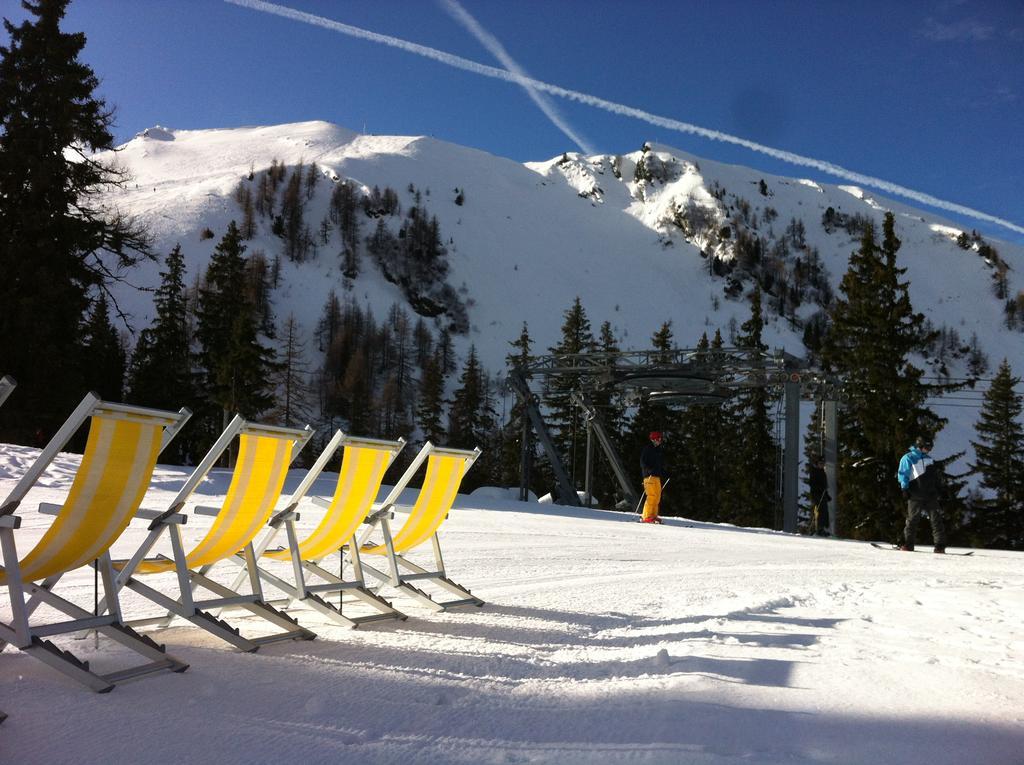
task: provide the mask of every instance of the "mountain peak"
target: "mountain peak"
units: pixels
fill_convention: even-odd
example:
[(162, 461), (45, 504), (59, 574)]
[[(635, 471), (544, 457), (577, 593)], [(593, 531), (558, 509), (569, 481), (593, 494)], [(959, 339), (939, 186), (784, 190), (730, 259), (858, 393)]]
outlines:
[[(578, 296), (595, 328), (607, 320), (621, 348), (646, 348), (663, 323), (670, 322), (677, 346), (688, 347), (719, 329), (725, 338), (750, 315), (744, 296), (756, 280), (765, 294), (767, 343), (803, 357), (804, 326), (821, 319), (867, 222), (880, 230), (883, 214), (892, 210), (903, 246), (898, 256), (911, 282), (914, 305), (963, 347), (976, 335), (990, 359), (1010, 358), (1015, 368), (1024, 368), (1020, 331), (1007, 327), (1006, 302), (993, 290), (997, 278), (1010, 279), (1024, 264), (1022, 248), (993, 240), (994, 247), (933, 215), (855, 188), (784, 177), (700, 158), (653, 142), (629, 152), (588, 156), (570, 151), (544, 162), (521, 163), (426, 136), (365, 136), (326, 121), (208, 130), (147, 128), (111, 157), (129, 172), (133, 182), (109, 201), (149, 226), (161, 255), (181, 243), (191, 278), (198, 278), (229, 221), (244, 218), (238, 199), (253, 194), (273, 164), (291, 176), (301, 163), (309, 176), (302, 213), (312, 254), (298, 262), (288, 262), (273, 224), (281, 212), (281, 189), (253, 223), (247, 251), (281, 259), (281, 282), (271, 298), (277, 318), (292, 314), (310, 334), (332, 289), (384, 316), (392, 304), (416, 309), (369, 253), (368, 238), (380, 224), (399, 242), (409, 232), (412, 212), (435, 224), (446, 253), (448, 287), (459, 295), (468, 312), (468, 333), (455, 340), (461, 353), (474, 343), (481, 363), (494, 373), (503, 369), (508, 346), (527, 322), (536, 352), (557, 345), (563, 313)], [(331, 215), (331, 194), (346, 181), (357, 198), (354, 231), (345, 243)], [(153, 314), (149, 293), (119, 296), (143, 327)], [(922, 349), (922, 366), (957, 373), (957, 360), (940, 357), (943, 349)], [(356, 278), (342, 276), (345, 251), (362, 260)], [(359, 205), (376, 190), (390, 195), (392, 206)], [(138, 278), (148, 288), (160, 283), (156, 265)]]

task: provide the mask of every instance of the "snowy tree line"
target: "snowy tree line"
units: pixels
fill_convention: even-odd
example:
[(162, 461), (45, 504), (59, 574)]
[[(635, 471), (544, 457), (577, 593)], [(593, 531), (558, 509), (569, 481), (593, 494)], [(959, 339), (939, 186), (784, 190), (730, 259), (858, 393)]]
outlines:
[[(293, 424), (309, 421), (382, 437), (411, 436), (459, 446), (481, 446), (487, 452), (469, 484), (518, 484), (523, 412), (515, 405), (504, 422), (496, 413), (500, 389), (471, 348), (455, 381), (456, 361), (447, 327), (436, 336), (424, 319), (394, 305), (382, 321), (351, 298), (330, 294), (315, 332), (312, 359), (293, 317), (277, 327), (268, 313), (266, 264), (258, 253), (247, 259), (239, 228), (232, 224), (217, 246), (203, 279), (185, 290), (179, 249), (171, 253), (157, 301), (158, 321), (141, 335), (128, 373), (128, 391), (133, 400), (173, 407), (187, 401), (208, 414), (207, 440), (216, 435), (218, 419), (231, 410)], [(890, 214), (879, 243), (873, 224), (866, 227), (821, 330), (820, 359), (825, 368), (841, 376), (846, 384), (840, 439), (840, 534), (854, 538), (898, 539), (904, 508), (891, 474), (904, 449), (918, 437), (939, 432), (945, 422), (926, 405), (928, 398), (963, 386), (946, 373), (930, 383), (912, 360), (933, 352), (938, 371), (965, 353), (971, 373), (984, 374), (989, 364), (974, 340), (965, 346), (955, 331), (935, 327), (913, 310), (897, 259), (900, 243)], [(612, 390), (593, 394), (627, 464), (634, 463), (650, 429), (669, 432), (666, 448), (677, 469), (665, 511), (697, 519), (778, 528), (776, 391), (747, 388), (721, 406), (695, 406), (679, 411), (644, 403), (634, 407)], [(975, 473), (979, 490), (965, 491), (968, 475), (949, 475), (945, 503), (955, 540), (1014, 547), (1024, 543), (1024, 474), (1018, 381), (1005, 361), (988, 391), (977, 432)], [(585, 424), (570, 395), (582, 384), (577, 374), (548, 378), (542, 397), (552, 435), (574, 482), (583, 481)], [(616, 333), (606, 320), (595, 335), (579, 297), (564, 314), (560, 342), (547, 351), (562, 354), (619, 351)], [(744, 297), (750, 302), (750, 319), (730, 332), (729, 345), (765, 350), (763, 293), (756, 280)], [(525, 363), (533, 351), (527, 325), (511, 344), (509, 365)], [(171, 391), (175, 370), (166, 367), (173, 358), (184, 358), (181, 393), (165, 403), (148, 398)], [(611, 506), (619, 497), (609, 471), (597, 471), (595, 493)], [(669, 352), (676, 347), (670, 320), (650, 339), (652, 350)], [(538, 458), (530, 488), (544, 493), (554, 485), (550, 468)], [(110, 336), (99, 302), (89, 321), (90, 337)], [(698, 349), (723, 347), (722, 332), (696, 340)], [(277, 332), (277, 350), (263, 344), (270, 326)], [(169, 332), (163, 320), (172, 313), (179, 333)], [(800, 228), (791, 223), (785, 237), (799, 240)], [(153, 393), (146, 392), (146, 379), (155, 380)]]
[[(187, 289), (180, 249), (170, 253), (157, 299), (157, 321), (142, 333), (128, 369), (127, 394), (132, 401), (173, 408), (187, 402), (207, 425), (179, 438), (182, 458), (215, 436), (224, 417), (234, 411), (287, 424), (317, 423), (325, 433), (338, 426), (357, 434), (425, 440), (486, 450), (467, 486), (519, 484), (523, 410), (516, 404), (504, 418), (496, 410), (503, 391), (471, 347), (460, 366), (447, 329), (435, 334), (425, 320), (394, 305), (381, 321), (351, 298), (330, 293), (310, 344), (292, 316), (277, 324), (274, 348), (260, 332), (268, 317), (258, 308), (261, 274), (245, 257), (238, 226), (231, 225), (217, 246), (203, 279)], [(840, 535), (868, 539), (898, 539), (904, 508), (892, 475), (903, 450), (919, 436), (938, 433), (945, 422), (926, 405), (927, 398), (963, 386), (950, 381), (927, 382), (912, 360), (919, 348), (959, 342), (913, 311), (896, 259), (899, 244), (890, 215), (880, 244), (872, 226), (864, 233), (831, 312), (822, 347), (822, 364), (846, 380), (840, 437)], [(779, 449), (777, 391), (758, 386), (742, 390), (721, 405), (697, 405), (677, 410), (642, 401), (638, 406), (611, 389), (591, 392), (627, 466), (636, 464), (648, 431), (663, 430), (674, 483), (665, 500), (664, 514), (748, 526), (779, 527), (782, 517), (777, 495)], [(1004, 360), (986, 392), (974, 442), (977, 459), (967, 475), (948, 475), (944, 506), (954, 542), (1024, 548), (1024, 431), (1020, 382)], [(541, 397), (551, 435), (573, 482), (581, 489), (585, 468), (585, 424), (570, 395), (581, 386), (581, 376), (568, 373), (548, 378)], [(608, 320), (595, 332), (578, 297), (563, 315), (560, 341), (546, 351), (561, 354), (619, 351), (619, 340)], [(762, 338), (765, 315), (760, 287), (755, 283), (746, 295), (751, 315), (728, 337), (730, 346), (767, 350)], [(509, 366), (522, 365), (534, 354), (527, 324), (510, 344)], [(551, 469), (535, 450), (530, 489), (545, 494), (554, 484)], [(593, 489), (607, 507), (621, 498), (609, 470), (597, 470)], [(667, 353), (678, 346), (669, 320), (650, 338), (650, 349)], [(696, 348), (711, 351), (726, 344), (720, 331), (697, 338)], [(95, 310), (89, 322), (92, 336), (117, 335)], [(807, 435), (808, 456), (820, 449), (819, 422), (810, 422)], [(978, 489), (964, 490), (973, 472)], [(112, 388), (103, 395), (116, 399), (121, 390)]]
[[(345, 289), (350, 289), (361, 272), (366, 256), (378, 268), (386, 280), (400, 287), (411, 308), (422, 317), (445, 317), (451, 331), (460, 334), (469, 329), (467, 308), (457, 291), (447, 282), (450, 267), (438, 219), (426, 208), (423, 191), (410, 184), (407, 190), (413, 201), (404, 215), (397, 191), (389, 187), (364, 189), (348, 179), (333, 180), (326, 212), (314, 226), (309, 207), (325, 174), (315, 163), (288, 166), (273, 159), (268, 170), (251, 173), (237, 185), (234, 196), (241, 213), (240, 231), (244, 240), (254, 239), (265, 228), (283, 243), (271, 264), (275, 287), (282, 260), (300, 263), (319, 258), (321, 251), (333, 247), (343, 276)], [(464, 194), (460, 189), (455, 204), (464, 204)]]
[(111, 373), (99, 392), (107, 398), (166, 408), (191, 407), (195, 414), (189, 429), (174, 442), (170, 456), (189, 463), (213, 442), (226, 419), (235, 414), (291, 426), (315, 424), (325, 440), (337, 426), (359, 435), (394, 438), (399, 436), (475, 448), (491, 425), (480, 416), (492, 409), (489, 378), (471, 350), (456, 384), (452, 379), (458, 369), (449, 328), (434, 330), (426, 320), (394, 304), (383, 318), (351, 298), (330, 291), (314, 333), (307, 333), (293, 315), (275, 320), (269, 298), (268, 274), (260, 252), (248, 257), (239, 226), (231, 221), (201, 277), (188, 285), (180, 246), (168, 254), (155, 300), (156, 316), (151, 326), (142, 331), (129, 360), (108, 318), (94, 320), (111, 336)]
[[(873, 223), (866, 224), (836, 297), (821, 324), (820, 358), (823, 368), (844, 380), (839, 435), (839, 535), (850, 538), (900, 540), (906, 507), (893, 476), (900, 457), (919, 436), (935, 436), (946, 422), (927, 405), (929, 400), (976, 383), (989, 367), (974, 338), (965, 345), (954, 330), (937, 329), (913, 309), (897, 256), (900, 245), (891, 213), (885, 219), (880, 242)], [(670, 434), (665, 443), (673, 481), (665, 499), (665, 512), (697, 519), (766, 527), (781, 527), (780, 509), (776, 501), (779, 451), (776, 409), (779, 391), (750, 387), (720, 405), (694, 405), (679, 411), (647, 403), (630, 405), (615, 391), (593, 391), (627, 466), (636, 465), (648, 431), (659, 430)], [(965, 474), (954, 474), (949, 466), (963, 454), (948, 455), (941, 462), (946, 472), (943, 505), (952, 539), (958, 543), (1024, 549), (1024, 392), (1005, 359), (985, 392), (973, 440), (976, 458)], [(577, 489), (583, 489), (585, 425), (569, 395), (582, 384), (580, 375), (568, 373), (547, 379), (543, 399), (553, 439)], [(564, 315), (561, 341), (548, 351), (561, 354), (619, 350), (610, 324), (603, 323), (596, 337), (579, 298)], [(763, 349), (764, 307), (760, 285), (755, 282), (746, 293), (751, 317), (730, 335), (730, 345)], [(595, 494), (613, 505), (618, 489), (609, 470), (597, 470)], [(814, 418), (807, 427), (806, 456), (821, 455), (821, 422)], [(651, 349), (666, 351), (676, 348), (670, 321), (651, 338)], [(555, 481), (537, 454), (539, 462), (531, 489), (545, 492)], [(531, 352), (525, 325), (509, 364), (526, 363)], [(971, 378), (955, 381), (944, 367), (955, 357), (964, 359)], [(523, 412), (514, 409), (504, 443), (519, 442)], [(711, 340), (704, 334), (695, 347), (705, 350), (724, 346), (720, 330)], [(922, 357), (941, 373), (930, 383), (916, 360)], [(805, 494), (805, 512), (818, 499)], [(965, 488), (974, 476), (976, 489)]]

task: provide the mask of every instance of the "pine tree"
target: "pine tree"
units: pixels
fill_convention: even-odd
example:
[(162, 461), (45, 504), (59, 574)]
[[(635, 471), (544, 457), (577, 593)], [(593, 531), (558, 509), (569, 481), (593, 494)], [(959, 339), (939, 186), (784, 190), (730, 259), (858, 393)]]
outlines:
[(89, 389), (98, 393), (102, 399), (117, 402), (122, 401), (126, 363), (126, 352), (121, 337), (111, 323), (109, 316), (109, 308), (105, 293), (101, 292), (94, 302), (93, 307), (85, 328), (84, 349), (91, 363), (87, 366), (84, 381)]
[(207, 399), (221, 410), (225, 419), (236, 413), (253, 419), (268, 410), (274, 403), (272, 383), (275, 366), (273, 350), (261, 344), (259, 337), (259, 318), (247, 286), (245, 250), (237, 224), (231, 221), (225, 234), (214, 250), (207, 270), (205, 284), (199, 294), (197, 334), (200, 345), (200, 361), (205, 373), (205, 390)]
[(339, 383), (339, 374), (336, 364), (329, 363), (335, 343), (335, 339), (341, 330), (342, 320), (341, 305), (333, 289), (329, 293), (314, 333), (317, 345), (317, 351), (323, 354), (323, 360), (317, 375), (317, 389), (321, 416), (329, 422), (335, 410), (332, 405)]
[(342, 322), (342, 316), (341, 305), (336, 293), (333, 288), (329, 293), (320, 319), (317, 326), (316, 335), (319, 350), (323, 352), (327, 350), (333, 342), (336, 335), (340, 330)]
[(344, 181), (336, 186), (332, 192), (328, 214), (331, 222), (337, 225), (345, 250), (357, 252), (360, 239), (360, 225), (358, 213), (359, 205), (357, 195), (351, 183)]
[(909, 361), (910, 355), (929, 346), (936, 334), (927, 330), (923, 314), (913, 312), (907, 282), (900, 280), (906, 270), (896, 266), (896, 256), (900, 243), (895, 233), (893, 214), (886, 213), (881, 246), (877, 245), (874, 225), (866, 224), (859, 249), (852, 254), (831, 314), (832, 324), (823, 344), (822, 357), (826, 369), (843, 377), (846, 400), (839, 425), (838, 534), (861, 539), (898, 540), (904, 522), (905, 506), (894, 476), (900, 457), (918, 436), (936, 434), (945, 421), (926, 407), (924, 402), (934, 388), (921, 382), (923, 372)]
[[(390, 332), (390, 359), (389, 366), (396, 396), (397, 407), (402, 413), (401, 420), (406, 421), (405, 415), (415, 397), (413, 386), (413, 369), (415, 361), (409, 315), (397, 304), (393, 304), (389, 312), (388, 325)], [(400, 424), (396, 422), (394, 428), (400, 428)]]
[[(321, 375), (322, 411), (325, 418), (332, 421), (336, 417), (346, 420), (362, 417), (365, 413), (353, 413), (350, 393), (355, 392), (360, 400), (363, 396), (360, 386), (354, 384), (365, 378), (366, 350), (369, 343), (370, 325), (368, 317), (351, 298), (343, 306), (339, 306), (333, 293), (329, 297), (317, 331), (321, 343), (327, 343)], [(350, 375), (350, 367), (357, 362), (363, 367)]]
[(672, 329), (672, 322), (670, 320), (663, 323), (657, 332), (652, 336), (651, 341), (653, 349), (657, 352), (652, 359), (655, 363), (662, 364), (666, 364), (670, 362), (671, 352), (674, 348), (674, 335)]
[(0, 411), (0, 439), (28, 443), (38, 431), (52, 432), (84, 395), (82, 379), (94, 362), (83, 352), (86, 317), (91, 296), (108, 283), (124, 278), (125, 270), (150, 253), (146, 234), (128, 220), (103, 209), (94, 201), (98, 192), (124, 186), (127, 176), (94, 158), (92, 153), (113, 148), (112, 110), (93, 93), (100, 83), (91, 68), (78, 59), (87, 41), (82, 33), (64, 33), (60, 28), (69, 0), (23, 0), (22, 7), (34, 17), (17, 26), (4, 20), (8, 43), (0, 51), (0, 364), (20, 382), (17, 402)]
[(347, 403), (347, 413), (350, 430), (354, 433), (375, 435), (377, 431), (377, 413), (372, 394), (372, 386), (371, 364), (368, 358), (368, 346), (364, 344), (358, 348), (347, 364), (341, 386), (341, 395)]
[(400, 250), (399, 241), (391, 232), (383, 219), (378, 219), (377, 224), (373, 232), (366, 240), (367, 251), (381, 270), (384, 277), (393, 283), (399, 283), (399, 260)]
[[(673, 496), (676, 500), (675, 504), (686, 517), (704, 521), (722, 520), (719, 510), (720, 481), (723, 476), (724, 449), (722, 441), (722, 406), (708, 403), (689, 404), (681, 414), (678, 432), (683, 454), (682, 462), (689, 468), (684, 471), (677, 471)], [(704, 354), (721, 349), (723, 342), (720, 334), (716, 334), (715, 343), (710, 343), (705, 332), (697, 344), (697, 351)]]
[(486, 374), (480, 365), (475, 347), (471, 345), (459, 381), (459, 387), (454, 391), (449, 413), (448, 439), (449, 445), (458, 448), (474, 448), (487, 440), (488, 436), (494, 427), (495, 415), (487, 386)]
[(413, 341), (416, 365), (422, 367), (428, 358), (432, 357), (434, 353), (434, 340), (433, 335), (426, 323), (422, 317), (417, 317), (416, 322), (413, 328)]
[[(507, 423), (503, 426), (504, 434), (502, 439), (501, 462), (501, 485), (510, 486), (519, 484), (521, 477), (524, 424), (527, 428), (529, 466), (526, 471), (532, 476), (536, 455), (535, 445), (533, 441), (532, 427), (528, 422), (528, 417), (525, 406), (517, 396), (512, 406)], [(524, 320), (519, 337), (509, 343), (512, 352), (506, 355), (506, 364), (511, 369), (525, 366), (531, 359), (532, 340), (529, 333), (528, 325)]]
[(270, 414), (272, 418), (286, 427), (302, 427), (313, 420), (313, 395), (309, 380), (309, 366), (306, 356), (306, 343), (302, 336), (302, 328), (294, 314), (290, 314), (283, 323), (278, 334), (279, 338), (278, 367), (273, 379), (276, 389), (276, 405)]
[(303, 263), (308, 253), (308, 245), (304, 235), (307, 229), (304, 219), (305, 206), (306, 200), (302, 190), (303, 183), (305, 176), (303, 164), (301, 160), (295, 168), (289, 178), (282, 196), (280, 218), (281, 222), (278, 228), (279, 234), (285, 243), (285, 253), (289, 260)]
[[(547, 421), (555, 447), (561, 455), (571, 480), (575, 481), (583, 478), (585, 457), (583, 420), (579, 409), (571, 400), (571, 394), (581, 387), (581, 375), (568, 372), (563, 374), (548, 376), (545, 381), (544, 400), (548, 410)], [(594, 348), (594, 341), (589, 320), (580, 300), (577, 296), (571, 307), (565, 312), (560, 343), (550, 349), (552, 354), (571, 355), (591, 352)], [(571, 359), (566, 362), (570, 367), (574, 364)]]
[(257, 248), (245, 262), (245, 287), (247, 300), (254, 310), (256, 314), (259, 331), (272, 339), (276, 332), (271, 295), (272, 289), (272, 267), (268, 263), (264, 252)]
[(260, 175), (256, 188), (256, 194), (254, 202), (254, 206), (255, 213), (261, 217), (273, 218), (274, 214), (274, 205), (276, 188), (270, 172), (269, 171)]
[(242, 213), (242, 223), (240, 227), (243, 239), (248, 240), (253, 238), (256, 232), (256, 210), (251, 189), (243, 180), (236, 188), (235, 198)]
[(442, 327), (439, 333), (437, 344), (437, 357), (440, 363), (442, 373), (446, 376), (454, 372), (456, 364), (455, 354), (453, 346), (450, 332), (447, 327)]
[(416, 408), (416, 421), (419, 427), (423, 439), (438, 444), (445, 442), (445, 430), (443, 422), (444, 406), (444, 376), (442, 372), (440, 363), (436, 357), (432, 356), (427, 358), (422, 367), (418, 398)]
[(454, 391), (449, 412), (449, 424), (448, 433), (450, 446), (463, 449), (481, 448), (483, 453), (477, 461), (471, 474), (465, 480), (464, 487), (468, 490), (491, 482), (500, 461), (495, 436), (496, 417), (490, 390), (490, 380), (485, 370), (480, 366), (475, 347), (471, 345), (459, 381), (459, 387)]
[[(154, 302), (156, 314), (152, 325), (142, 331), (132, 356), (128, 382), (128, 397), (133, 403), (173, 411), (185, 406), (198, 411), (193, 358), (190, 348), (190, 334), (187, 290), (185, 284), (185, 265), (180, 246), (175, 246), (165, 260), (165, 270), (161, 272), (161, 283), (155, 294)], [(184, 462), (194, 453), (192, 428), (188, 428), (176, 437), (165, 454), (168, 459)]]
[[(617, 454), (622, 455), (624, 445), (622, 435), (626, 421), (626, 406), (622, 393), (613, 387), (598, 388), (590, 392), (591, 402), (598, 411)], [(595, 467), (592, 477), (593, 493), (604, 501), (606, 507), (614, 507), (621, 496), (621, 488), (611, 469), (602, 469), (603, 452), (598, 448)], [(596, 349), (600, 353), (613, 357), (621, 351), (611, 323), (605, 320), (599, 328)]]
[(1020, 417), (1024, 409), (1024, 396), (1015, 391), (1022, 379), (1013, 375), (1009, 362), (1004, 359), (984, 396), (983, 406), (975, 430), (979, 440), (971, 442), (976, 452), (976, 462), (970, 465), (972, 472), (980, 476), (980, 486), (989, 492), (989, 496), (981, 500), (975, 508), (976, 516), (974, 527), (978, 542), (986, 546), (1013, 549), (1024, 549), (1024, 426)]
[(315, 195), (316, 189), (321, 176), (320, 170), (314, 161), (307, 167), (305, 182), (305, 195), (307, 200), (311, 200)]
[[(760, 384), (739, 390), (728, 404), (727, 426), (728, 430), (725, 436), (727, 461), (724, 472), (728, 477), (722, 484), (721, 506), (731, 521), (739, 525), (773, 528), (782, 526), (777, 515), (775, 484), (776, 446), (772, 433), (772, 419), (770, 413), (770, 391), (766, 385)], [(741, 325), (736, 341), (737, 346), (750, 352), (753, 357), (768, 350), (762, 338), (764, 324), (760, 288), (755, 286), (750, 295), (751, 317)]]

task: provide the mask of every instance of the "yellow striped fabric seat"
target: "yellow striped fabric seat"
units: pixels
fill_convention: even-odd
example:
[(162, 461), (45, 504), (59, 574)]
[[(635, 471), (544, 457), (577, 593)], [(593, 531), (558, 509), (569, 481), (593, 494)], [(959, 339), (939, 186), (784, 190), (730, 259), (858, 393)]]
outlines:
[[(252, 540), (268, 521), (281, 492), (291, 459), (295, 438), (290, 437), (243, 433), (240, 437), (239, 453), (224, 504), (206, 535), (186, 557), (187, 565), (191, 569), (212, 564), (238, 553)], [(141, 563), (136, 571), (141, 574), (156, 573), (173, 570), (175, 563), (171, 560), (148, 560)]]
[[(124, 530), (140, 505), (149, 485), (160, 449), (166, 420), (145, 421), (93, 414), (84, 456), (66, 501), (54, 522), (20, 564), (22, 581), (35, 581), (78, 568), (96, 559), (109, 549)], [(6, 583), (6, 574), (0, 567), (0, 584)]]
[[(459, 454), (430, 453), (423, 485), (406, 521), (392, 539), (395, 552), (400, 553), (416, 547), (432, 537), (440, 526), (453, 505), (470, 457)], [(387, 555), (386, 545), (365, 546), (360, 551), (367, 554)]]
[[(395, 451), (394, 447), (349, 444), (345, 446), (342, 466), (333, 498), (323, 518), (313, 532), (299, 544), (299, 556), (301, 560), (316, 561), (336, 552), (348, 543), (371, 509), (386, 471), (391, 462)], [(264, 557), (279, 560), (291, 560), (291, 552), (287, 549), (264, 552)]]

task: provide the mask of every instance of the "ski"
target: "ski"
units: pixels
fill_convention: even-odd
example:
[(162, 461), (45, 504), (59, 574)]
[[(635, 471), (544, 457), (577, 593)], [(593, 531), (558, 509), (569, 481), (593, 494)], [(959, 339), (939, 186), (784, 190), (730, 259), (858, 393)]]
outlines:
[[(878, 549), (888, 550), (905, 552), (895, 545), (885, 545), (874, 542), (870, 542), (870, 545)], [(974, 554), (974, 549), (966, 552), (950, 552), (948, 551), (942, 554), (956, 556), (970, 556)], [(912, 551), (915, 552), (930, 552), (930, 551), (924, 549)]]

